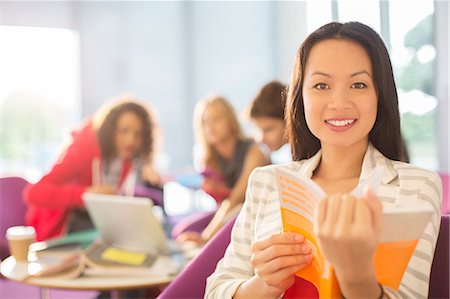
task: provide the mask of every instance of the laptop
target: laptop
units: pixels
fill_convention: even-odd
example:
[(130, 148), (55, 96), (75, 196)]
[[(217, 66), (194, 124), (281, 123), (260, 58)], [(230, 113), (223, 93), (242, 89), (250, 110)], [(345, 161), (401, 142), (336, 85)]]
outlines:
[(174, 244), (169, 245), (169, 241), (164, 233), (162, 225), (153, 213), (153, 202), (147, 198), (117, 195), (89, 193), (84, 193), (82, 196), (87, 210), (95, 226), (104, 242), (113, 246), (129, 250), (144, 252), (152, 255), (163, 254), (168, 254), (174, 251), (172, 248)]

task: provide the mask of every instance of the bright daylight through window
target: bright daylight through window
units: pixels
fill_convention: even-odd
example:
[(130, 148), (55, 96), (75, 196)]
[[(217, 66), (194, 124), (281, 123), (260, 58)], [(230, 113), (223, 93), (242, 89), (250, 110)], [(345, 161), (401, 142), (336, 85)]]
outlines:
[(0, 50), (0, 105), (1, 121), (0, 132), (1, 146), (0, 150), (1, 158), (0, 171), (2, 176), (17, 175), (25, 177), (32, 182), (40, 177), (49, 166), (57, 157), (63, 130), (74, 124), (79, 117), (79, 45), (78, 36), (71, 30), (30, 27), (0, 26), (0, 39), (2, 43)]

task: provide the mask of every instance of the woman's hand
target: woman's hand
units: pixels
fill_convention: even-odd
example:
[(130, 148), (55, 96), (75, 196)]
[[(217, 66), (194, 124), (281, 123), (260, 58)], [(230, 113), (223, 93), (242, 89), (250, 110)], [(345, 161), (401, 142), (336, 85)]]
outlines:
[(85, 192), (91, 193), (110, 194), (117, 194), (117, 189), (114, 187), (110, 185), (93, 185), (95, 186), (88, 187)]
[(268, 288), (272, 295), (279, 296), (295, 282), (294, 273), (309, 265), (312, 259), (311, 249), (305, 242), (304, 236), (294, 233), (280, 233), (252, 243), (252, 253), (251, 263), (255, 270), (256, 276), (260, 278)]
[(147, 163), (148, 164), (143, 165), (141, 172), (142, 178), (153, 186), (162, 187), (164, 183), (161, 177), (155, 169), (151, 164)]
[(362, 199), (355, 198), (349, 194), (331, 196), (320, 202), (316, 212), (315, 227), (315, 233), (318, 237), (320, 246), (325, 256), (335, 270), (337, 278), (341, 282), (348, 282), (351, 284), (360, 282), (373, 280), (375, 276), (373, 262), (374, 253), (380, 237), (382, 221), (382, 207), (381, 203), (375, 196), (372, 191), (367, 189)]
[(190, 242), (195, 244), (196, 245), (200, 245), (205, 243), (206, 241), (202, 236), (200, 233), (192, 231), (188, 231), (181, 233), (176, 239), (177, 243), (184, 244)]

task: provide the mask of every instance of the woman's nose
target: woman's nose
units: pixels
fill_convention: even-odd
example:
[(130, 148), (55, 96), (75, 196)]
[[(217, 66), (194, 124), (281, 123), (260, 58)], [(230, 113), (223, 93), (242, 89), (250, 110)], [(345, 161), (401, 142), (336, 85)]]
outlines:
[(343, 90), (336, 89), (330, 96), (330, 100), (328, 104), (328, 108), (330, 109), (339, 110), (345, 110), (350, 108), (351, 106), (351, 102), (348, 94)]
[(128, 145), (132, 145), (137, 143), (139, 138), (138, 139), (138, 135), (133, 133), (131, 133), (126, 136), (126, 141)]

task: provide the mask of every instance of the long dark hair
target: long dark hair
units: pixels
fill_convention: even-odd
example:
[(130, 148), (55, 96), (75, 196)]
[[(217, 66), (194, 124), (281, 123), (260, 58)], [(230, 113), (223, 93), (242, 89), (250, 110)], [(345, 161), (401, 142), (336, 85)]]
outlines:
[(153, 117), (148, 107), (147, 107), (133, 99), (125, 98), (121, 98), (110, 106), (105, 107), (96, 115), (96, 119), (95, 127), (102, 155), (102, 157), (107, 163), (111, 161), (117, 153), (115, 147), (114, 140), (117, 124), (120, 117), (127, 112), (132, 112), (141, 120), (143, 128), (142, 141), (142, 146), (135, 156), (143, 159), (146, 161), (151, 161), (154, 148), (154, 139), (155, 125)]
[(377, 117), (374, 126), (369, 134), (369, 141), (385, 156), (392, 160), (407, 161), (407, 155), (400, 129), (400, 115), (398, 105), (398, 97), (391, 64), (388, 52), (380, 36), (371, 28), (358, 22), (352, 22), (344, 23), (332, 22), (321, 27), (309, 35), (298, 50), (288, 92), (286, 108), (286, 119), (288, 135), (292, 150), (293, 160), (300, 160), (312, 157), (320, 148), (320, 140), (312, 134), (307, 125), (305, 117), (302, 89), (303, 88), (305, 67), (311, 50), (318, 42), (329, 39), (346, 39), (357, 43), (365, 49), (370, 58), (373, 70), (373, 80), (376, 89), (378, 101)]

